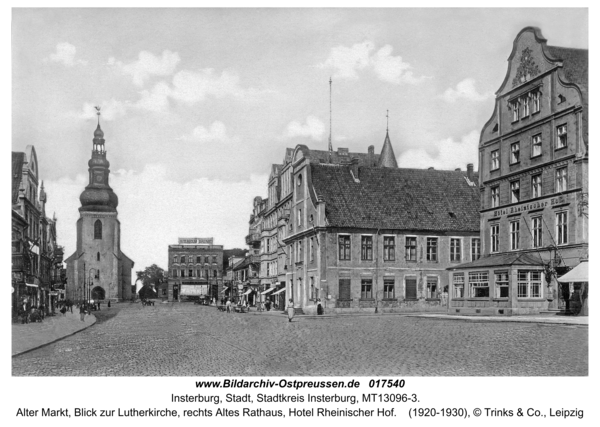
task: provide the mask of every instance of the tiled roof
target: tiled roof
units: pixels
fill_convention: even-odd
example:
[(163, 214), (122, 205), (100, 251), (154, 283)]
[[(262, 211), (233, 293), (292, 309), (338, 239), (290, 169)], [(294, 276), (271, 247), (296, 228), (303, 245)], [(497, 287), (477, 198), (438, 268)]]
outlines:
[[(352, 158), (358, 158), (360, 166), (375, 166), (379, 160), (379, 154), (372, 154), (372, 160), (373, 164), (371, 165), (369, 163), (369, 153), (350, 153), (350, 152), (346, 155), (340, 155), (338, 151), (332, 151), (332, 163), (334, 164), (349, 163)], [(316, 163), (329, 163), (329, 151), (325, 150), (315, 150), (311, 149), (309, 153), (311, 161), (313, 161)]]
[(543, 266), (543, 262), (538, 255), (527, 253), (509, 253), (505, 254), (502, 254), (487, 256), (471, 262), (462, 264), (448, 268), (448, 270), (457, 270), (471, 268), (485, 268), (501, 266), (510, 266), (514, 265), (521, 266)]
[(24, 161), (25, 153), (19, 152), (12, 152), (12, 204), (16, 203), (18, 199), (20, 185), (22, 177), (22, 169)]
[(359, 167), (359, 182), (355, 182), (351, 175), (349, 166), (342, 166), (311, 164), (312, 181), (317, 197), (322, 196), (326, 203), (326, 216), (330, 226), (396, 230), (447, 231), (479, 232), (479, 189), (467, 183), (464, 172), (454, 171), (368, 167)]
[(584, 139), (587, 145), (588, 138), (587, 134), (588, 124), (588, 50), (584, 49), (567, 48), (552, 46), (546, 46), (547, 51), (555, 58), (563, 61), (563, 75), (569, 82), (577, 84), (582, 93), (583, 99), (583, 115)]

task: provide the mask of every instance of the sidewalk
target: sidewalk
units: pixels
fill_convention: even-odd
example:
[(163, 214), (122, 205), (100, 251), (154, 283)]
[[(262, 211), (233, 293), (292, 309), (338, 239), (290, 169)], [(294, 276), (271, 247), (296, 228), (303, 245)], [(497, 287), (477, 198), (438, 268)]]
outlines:
[(12, 357), (54, 342), (80, 331), (96, 323), (96, 318), (93, 314), (85, 316), (85, 321), (81, 322), (79, 312), (73, 307), (73, 313), (67, 312), (64, 316), (59, 313), (54, 316), (47, 316), (42, 323), (16, 324), (12, 323)]
[[(318, 315), (296, 315), (294, 319), (322, 319), (342, 317), (376, 317), (399, 316), (429, 318), (464, 321), (483, 322), (512, 322), (569, 325), (589, 326), (589, 316), (542, 315), (498, 316), (477, 316), (455, 315), (444, 313), (421, 313), (417, 312), (393, 313), (379, 313), (351, 312), (349, 313), (342, 313)], [(247, 314), (259, 315), (282, 316), (287, 316), (287, 312), (277, 311), (265, 311), (261, 312), (255, 311), (251, 311)]]

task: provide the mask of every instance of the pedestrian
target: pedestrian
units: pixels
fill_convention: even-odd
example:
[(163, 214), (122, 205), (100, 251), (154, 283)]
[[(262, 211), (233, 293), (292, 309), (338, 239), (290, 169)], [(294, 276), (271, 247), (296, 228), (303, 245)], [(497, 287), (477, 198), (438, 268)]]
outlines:
[(323, 313), (323, 309), (322, 304), (320, 298), (318, 298), (317, 301), (317, 313), (318, 315), (322, 315)]
[(229, 313), (231, 312), (231, 302), (229, 298), (226, 301), (226, 312)]
[(81, 304), (79, 308), (80, 318), (81, 321), (85, 321), (85, 316), (86, 312), (85, 305), (83, 304)]
[(98, 311), (100, 311), (100, 303), (101, 305), (100, 301), (98, 301), (97, 306)]
[(60, 310), (61, 313), (64, 317), (66, 312), (67, 311), (65, 306), (63, 305)]
[(292, 298), (291, 300), (290, 298), (287, 306), (288, 316), (288, 321), (291, 323), (294, 316), (294, 306)]
[(107, 306), (108, 306), (109, 309), (111, 307), (111, 303), (109, 299)]

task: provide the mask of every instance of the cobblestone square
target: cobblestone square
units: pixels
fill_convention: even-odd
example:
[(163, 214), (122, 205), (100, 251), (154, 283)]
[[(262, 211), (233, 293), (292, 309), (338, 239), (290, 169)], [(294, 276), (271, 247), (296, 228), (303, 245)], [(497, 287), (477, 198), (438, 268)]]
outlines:
[(98, 322), (86, 330), (49, 345), (13, 358), (13, 376), (333, 376), (588, 376), (588, 326), (454, 320), (390, 315), (377, 316), (297, 317), (290, 324), (284, 315), (269, 313), (229, 314), (217, 311), (214, 307), (187, 304), (158, 304), (153, 307), (124, 303), (98, 313)]

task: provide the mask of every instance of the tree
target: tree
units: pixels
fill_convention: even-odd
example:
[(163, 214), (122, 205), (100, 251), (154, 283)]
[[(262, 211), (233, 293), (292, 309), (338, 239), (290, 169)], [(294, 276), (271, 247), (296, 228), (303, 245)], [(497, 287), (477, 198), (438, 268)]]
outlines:
[(165, 277), (165, 271), (161, 268), (155, 264), (150, 265), (152, 266), (147, 267), (142, 271), (136, 271), (137, 278), (142, 282), (143, 286), (149, 286), (155, 288), (164, 281)]

